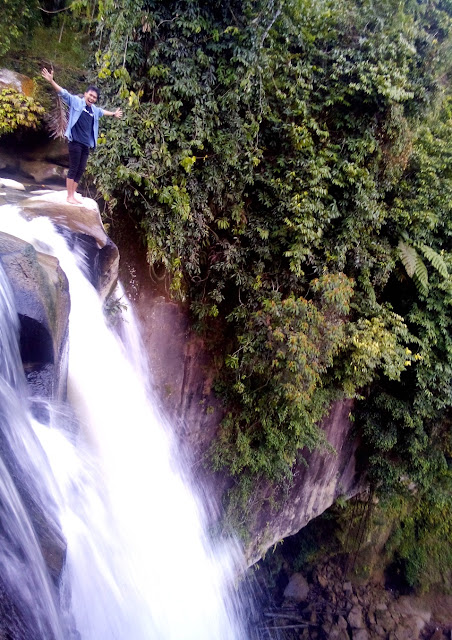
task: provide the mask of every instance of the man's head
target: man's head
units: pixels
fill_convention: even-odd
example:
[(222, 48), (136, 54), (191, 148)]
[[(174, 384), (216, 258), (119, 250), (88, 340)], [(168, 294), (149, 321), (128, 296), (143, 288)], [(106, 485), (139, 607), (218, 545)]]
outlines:
[(99, 90), (94, 86), (89, 86), (86, 90), (84, 94), (84, 98), (87, 105), (91, 105), (95, 103), (98, 99), (99, 95)]

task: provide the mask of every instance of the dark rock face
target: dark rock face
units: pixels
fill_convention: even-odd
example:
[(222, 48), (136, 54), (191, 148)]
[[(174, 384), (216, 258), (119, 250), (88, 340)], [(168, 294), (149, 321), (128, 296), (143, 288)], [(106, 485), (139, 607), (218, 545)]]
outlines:
[[(351, 435), (351, 425), (348, 418), (353, 402), (349, 400), (335, 403), (322, 425), (327, 441), (335, 448), (333, 453), (317, 450), (311, 453), (305, 452), (306, 465), (300, 464), (294, 469), (294, 482), (287, 495), (279, 501), (276, 507), (266, 506), (257, 511), (250, 527), (251, 541), (247, 553), (250, 562), (256, 561), (272, 546), (280, 540), (294, 534), (332, 505), (339, 496), (349, 498), (364, 489), (364, 481), (356, 474), (356, 461), (355, 457), (358, 443)], [(266, 489), (261, 489), (264, 501)]]

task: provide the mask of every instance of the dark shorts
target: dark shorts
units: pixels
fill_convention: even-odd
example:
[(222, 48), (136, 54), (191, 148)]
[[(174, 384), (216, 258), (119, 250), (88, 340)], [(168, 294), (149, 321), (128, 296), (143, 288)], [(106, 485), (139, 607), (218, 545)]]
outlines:
[(76, 141), (69, 141), (68, 145), (69, 155), (69, 165), (68, 178), (74, 180), (74, 182), (78, 183), (86, 167), (88, 159), (90, 148), (83, 144)]

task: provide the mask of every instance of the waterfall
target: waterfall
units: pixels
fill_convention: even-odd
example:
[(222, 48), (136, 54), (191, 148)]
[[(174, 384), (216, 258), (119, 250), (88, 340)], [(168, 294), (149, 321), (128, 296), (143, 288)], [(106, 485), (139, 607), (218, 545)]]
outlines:
[[(2, 473), (1, 500), (13, 513), (11, 521), (3, 519), (0, 533), (2, 577), (15, 571), (13, 554), (5, 546), (12, 535), (35, 570), (27, 586), (16, 580), (9, 590), (20, 589), (25, 608), (33, 589), (41, 595), (35, 597), (35, 628), (44, 630), (37, 638), (79, 638), (85, 640), (238, 640), (246, 637), (234, 591), (234, 580), (241, 558), (232, 541), (214, 549), (206, 534), (202, 507), (183, 479), (171, 433), (148, 390), (148, 374), (137, 353), (130, 353), (132, 343), (140, 350), (140, 342), (130, 319), (122, 324), (131, 335), (123, 342), (108, 328), (98, 295), (83, 273), (83, 256), (72, 254), (47, 217), (25, 221), (17, 208), (6, 204), (0, 208), (2, 230), (28, 241), (39, 250), (56, 256), (69, 281), (71, 308), (69, 322), (68, 398), (78, 420), (78, 431), (69, 428), (72, 419), (64, 408), (47, 403), (45, 424), (23, 411), (16, 419), (26, 424), (31, 444), (24, 446), (29, 455), (33, 450), (30, 473), (41, 494), (37, 503), (51, 505), (67, 545), (64, 567), (59, 587), (60, 602), (57, 613), (53, 583), (47, 576), (34, 533), (6, 472)], [(5, 375), (2, 384), (14, 386), (22, 397), (16, 402), (25, 407), (25, 386), (17, 357), (17, 313), (14, 319), (15, 339), (4, 335), (4, 321), (2, 317), (0, 354)], [(11, 298), (0, 301), (13, 316)], [(4, 434), (17, 431), (16, 422), (8, 429), (2, 427)], [(21, 535), (17, 533), (13, 519), (21, 520)], [(37, 440), (46, 456), (36, 453)], [(12, 343), (16, 354), (10, 355)], [(20, 441), (10, 447), (21, 447)]]
[(0, 615), (0, 637), (11, 637), (15, 639), (40, 640), (63, 639), (62, 629), (57, 611), (56, 594), (43, 559), (39, 544), (24, 503), (37, 510), (44, 510), (47, 506), (49, 517), (52, 517), (52, 502), (44, 484), (37, 481), (41, 469), (45, 470), (47, 462), (33, 432), (30, 413), (24, 405), (25, 383), (18, 345), (19, 329), (18, 317), (14, 309), (13, 295), (0, 262), (0, 499), (0, 592), (1, 596)]

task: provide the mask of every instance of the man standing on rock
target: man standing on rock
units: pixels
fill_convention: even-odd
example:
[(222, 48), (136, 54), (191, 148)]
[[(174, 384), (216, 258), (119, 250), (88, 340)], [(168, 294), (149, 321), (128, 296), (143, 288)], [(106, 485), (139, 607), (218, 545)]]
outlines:
[(100, 116), (112, 116), (118, 118), (122, 118), (122, 111), (119, 107), (114, 111), (108, 111), (95, 106), (99, 93), (96, 87), (90, 86), (86, 89), (83, 98), (71, 94), (56, 83), (53, 78), (54, 72), (44, 68), (41, 75), (49, 82), (60, 97), (69, 107), (69, 117), (65, 135), (68, 140), (69, 158), (69, 169), (66, 182), (67, 186), (67, 201), (72, 204), (78, 204), (82, 201), (76, 198), (76, 189), (86, 166), (90, 149), (96, 147), (97, 142)]

